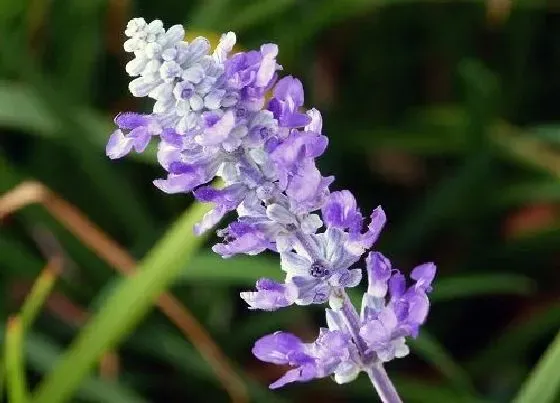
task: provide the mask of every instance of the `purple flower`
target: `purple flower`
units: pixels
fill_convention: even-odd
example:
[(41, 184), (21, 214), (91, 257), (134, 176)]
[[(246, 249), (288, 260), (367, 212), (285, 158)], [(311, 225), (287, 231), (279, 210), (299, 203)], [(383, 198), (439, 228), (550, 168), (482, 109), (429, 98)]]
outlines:
[(226, 258), (242, 253), (250, 255), (256, 255), (268, 249), (273, 249), (273, 244), (267, 238), (265, 233), (256, 226), (247, 222), (237, 221), (230, 224), (225, 229), (218, 231), (218, 235), (225, 240), (221, 243), (217, 244), (213, 246), (212, 250), (217, 253)]
[(360, 335), (367, 344), (369, 348), (375, 352), (379, 360), (383, 362), (389, 361), (395, 358), (401, 358), (405, 356), (409, 353), (409, 349), (406, 344), (405, 337), (399, 331), (399, 321), (393, 309), (386, 307), (378, 314), (377, 319), (366, 322), (360, 329)]
[(119, 128), (113, 132), (106, 146), (106, 154), (109, 158), (114, 159), (120, 158), (126, 155), (134, 148), (136, 152), (141, 153), (144, 151), (153, 135), (159, 135), (162, 130), (154, 116), (137, 114), (132, 112), (120, 113), (115, 119), (115, 122)]
[(305, 241), (299, 240), (294, 245), (295, 250), (288, 250), (280, 253), (282, 270), (286, 271), (286, 281), (294, 286), (297, 291), (295, 303), (301, 305), (323, 303), (328, 300), (334, 288), (339, 287), (353, 287), (360, 283), (362, 274), (360, 269), (349, 269), (353, 264), (358, 261), (361, 255), (353, 255), (344, 246), (349, 235), (338, 229), (330, 228), (323, 233), (309, 236)]
[(269, 102), (268, 109), (274, 113), (274, 117), (279, 121), (280, 126), (288, 128), (294, 128), (303, 127), (311, 122), (311, 118), (307, 115), (299, 111), (299, 108), (303, 106), (304, 96), (302, 82), (291, 76), (287, 76), (278, 81), (274, 89), (273, 97)]
[(321, 212), (326, 225), (333, 228), (339, 228), (344, 230), (348, 229), (352, 234), (361, 231), (363, 219), (361, 212), (357, 207), (357, 203), (351, 192), (347, 190), (330, 193), (328, 200), (322, 208)]
[(247, 192), (247, 187), (242, 184), (234, 184), (221, 189), (216, 189), (211, 186), (202, 186), (198, 188), (193, 192), (196, 199), (203, 202), (211, 202), (217, 206), (205, 214), (201, 222), (196, 224), (195, 223), (194, 232), (198, 235), (215, 226), (223, 217), (227, 213), (236, 209), (244, 198)]
[(347, 334), (337, 331), (330, 331), (326, 329), (321, 329), (319, 336), (313, 343), (304, 343), (295, 335), (283, 332), (278, 332), (263, 337), (256, 342), (252, 352), (259, 360), (278, 364), (289, 365), (295, 368), (287, 371), (285, 375), (270, 385), (271, 390), (282, 387), (289, 383), (296, 382), (304, 382), (314, 379), (333, 375), (338, 383), (345, 383), (355, 379), (359, 372), (358, 362), (354, 361), (357, 357), (356, 348)]
[[(209, 41), (201, 36), (186, 43), (183, 27), (176, 25), (166, 30), (159, 19), (148, 23), (143, 18), (135, 18), (127, 24), (125, 50), (135, 57), (126, 64), (126, 71), (133, 78), (128, 87), (134, 96), (151, 98), (155, 101), (150, 114), (122, 113), (115, 118), (117, 128), (109, 138), (106, 149), (109, 159), (120, 158), (133, 150), (142, 153), (154, 136), (158, 142), (157, 160), (167, 174), (153, 183), (165, 193), (193, 193), (198, 202), (213, 203), (213, 207), (193, 229), (199, 235), (215, 226), (227, 213), (236, 211), (238, 219), (216, 232), (223, 240), (211, 248), (225, 259), (240, 253), (255, 255), (267, 250), (279, 253), (285, 278), (281, 282), (262, 277), (256, 284), (256, 290), (239, 294), (251, 310), (272, 311), (295, 304), (301, 305), (329, 303), (332, 309), (326, 309), (327, 328), (321, 328), (315, 342), (305, 343), (291, 333), (279, 332), (265, 336), (256, 342), (253, 352), (260, 360), (293, 367), (269, 387), (277, 388), (292, 382), (302, 382), (333, 375), (337, 383), (353, 381), (360, 371), (407, 354), (406, 337), (416, 337), (430, 310), (428, 297), (437, 269), (432, 262), (413, 268), (410, 277), (415, 284), (408, 286), (404, 276), (380, 253), (371, 251), (365, 260), (368, 284), (359, 315), (349, 301), (345, 288), (358, 286), (363, 272), (356, 265), (377, 240), (386, 222), (385, 213), (380, 206), (373, 211), (367, 225), (353, 195), (347, 190), (332, 192), (328, 189), (335, 177), (322, 175), (315, 161), (328, 147), (328, 138), (322, 134), (322, 117), (318, 110), (304, 108), (304, 90), (301, 81), (291, 76), (278, 79), (277, 44), (264, 44), (257, 50), (230, 54), (237, 39), (233, 32), (222, 35), (215, 50), (211, 51)], [(217, 176), (223, 184), (219, 189), (209, 185)], [(271, 89), (274, 95), (267, 103), (264, 99)]]
[(153, 182), (155, 186), (166, 193), (186, 193), (190, 192), (195, 188), (200, 185), (210, 182), (218, 170), (219, 165), (213, 162), (194, 164), (191, 165), (179, 162), (172, 162), (169, 167), (169, 172), (166, 179), (158, 179)]
[(392, 270), (390, 261), (379, 252), (371, 252), (366, 260), (369, 280), (368, 290), (363, 299), (361, 316), (362, 322), (360, 334), (370, 349), (377, 354), (378, 359), (384, 362), (404, 356), (409, 352), (405, 342), (405, 336), (416, 337), (419, 328), (424, 322), (427, 316), (429, 308), (429, 301), (426, 294), (435, 275), (436, 266), (432, 263), (423, 264), (412, 270), (411, 278), (417, 282), (407, 289), (405, 277), (397, 270)]
[(272, 311), (291, 305), (293, 300), (293, 295), (291, 295), (290, 288), (273, 280), (265, 278), (262, 278), (256, 282), (256, 292), (243, 292), (239, 295), (247, 302), (249, 309), (258, 309), (266, 311)]

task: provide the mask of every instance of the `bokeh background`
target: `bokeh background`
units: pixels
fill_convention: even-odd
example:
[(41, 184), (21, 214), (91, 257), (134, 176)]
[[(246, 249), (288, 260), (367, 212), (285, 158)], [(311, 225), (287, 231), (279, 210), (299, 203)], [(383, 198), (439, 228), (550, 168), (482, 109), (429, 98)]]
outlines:
[[(509, 402), (560, 327), (560, 105), (560, 6), (552, 1), (526, 1), (250, 0), (161, 1), (143, 0), (1, 0), (0, 11), (0, 196), (17, 187), (20, 192), (2, 205), (0, 228), (0, 309), (2, 333), (9, 315), (16, 313), (48, 261), (58, 276), (55, 286), (26, 337), (25, 358), (30, 388), (37, 384), (112, 289), (121, 282), (117, 252), (101, 243), (105, 258), (92, 249), (91, 227), (73, 216), (77, 211), (139, 260), (192, 202), (192, 196), (162, 194), (150, 182), (161, 174), (152, 152), (113, 163), (104, 156), (104, 145), (112, 129), (111, 117), (123, 110), (146, 110), (148, 106), (129, 95), (124, 67), (127, 57), (122, 49), (124, 25), (134, 15), (186, 26), (191, 36), (206, 35), (215, 40), (221, 32), (236, 31), (240, 48), (249, 49), (266, 42), (278, 42), (283, 70), (303, 79), (307, 105), (321, 109), (331, 146), (319, 162), (324, 173), (336, 175), (335, 189), (351, 188), (366, 212), (381, 203), (390, 220), (377, 246), (405, 272), (421, 261), (434, 260), (439, 268), (430, 317), (408, 358), (388, 364), (388, 370), (406, 402)], [(352, 385), (338, 386), (328, 379), (269, 393), (265, 387), (282, 369), (258, 363), (249, 353), (255, 339), (266, 332), (285, 329), (312, 340), (323, 320), (320, 309), (291, 308), (275, 313), (247, 312), (237, 295), (264, 274), (279, 275), (278, 261), (266, 256), (223, 261), (209, 252), (210, 239), (180, 274), (170, 290), (201, 323), (248, 383), (252, 401), (336, 402), (376, 401), (365, 375)], [(230, 399), (204, 359), (176, 326), (158, 310), (152, 310), (101, 365), (70, 401), (127, 402), (129, 394), (148, 402), (226, 401)], [(87, 234), (80, 237), (73, 226)]]

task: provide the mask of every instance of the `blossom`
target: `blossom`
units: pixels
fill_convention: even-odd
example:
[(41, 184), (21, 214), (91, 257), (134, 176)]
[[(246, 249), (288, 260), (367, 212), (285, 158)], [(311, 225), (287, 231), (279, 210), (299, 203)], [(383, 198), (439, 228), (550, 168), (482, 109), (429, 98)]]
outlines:
[[(113, 160), (132, 152), (143, 153), (151, 141), (157, 141), (157, 159), (164, 172), (153, 184), (165, 193), (192, 193), (198, 201), (214, 205), (192, 229), (199, 235), (213, 228), (229, 213), (236, 212), (236, 219), (217, 231), (220, 241), (211, 248), (226, 259), (239, 254), (256, 255), (265, 251), (279, 253), (283, 281), (259, 278), (255, 290), (239, 294), (251, 310), (273, 311), (293, 305), (329, 304), (325, 311), (327, 327), (321, 328), (315, 341), (307, 343), (291, 333), (279, 332), (262, 337), (256, 343), (252, 351), (259, 360), (293, 367), (269, 387), (278, 388), (292, 382), (302, 382), (333, 375), (336, 382), (344, 383), (355, 379), (359, 372), (408, 354), (406, 337), (416, 337), (428, 314), (430, 294), (436, 271), (434, 263), (426, 263), (413, 269), (409, 277), (415, 282), (407, 287), (405, 276), (393, 268), (390, 261), (379, 252), (370, 252), (365, 259), (368, 284), (359, 315), (345, 293), (345, 288), (356, 287), (362, 280), (361, 260), (376, 242), (386, 223), (386, 214), (380, 206), (373, 210), (367, 222), (350, 190), (330, 191), (335, 177), (322, 175), (316, 160), (326, 151), (329, 141), (323, 133), (323, 119), (318, 109), (305, 109), (304, 89), (300, 80), (292, 76), (278, 77), (282, 67), (276, 60), (279, 50), (276, 44), (264, 44), (255, 50), (233, 52), (237, 36), (232, 32), (224, 33), (213, 51), (207, 38), (198, 37), (189, 42), (184, 40), (184, 27), (177, 25), (165, 29), (161, 20), (147, 22), (142, 18), (133, 18), (126, 27), (124, 50), (134, 56), (126, 65), (126, 71), (132, 79), (128, 87), (133, 96), (152, 98), (154, 103), (150, 113), (124, 112), (115, 117), (116, 128), (108, 140), (105, 153)], [(376, 387), (389, 384), (389, 380), (376, 383)]]
[(356, 349), (348, 335), (339, 331), (332, 331), (322, 328), (318, 337), (313, 343), (305, 343), (295, 335), (284, 332), (277, 332), (263, 337), (256, 342), (252, 351), (255, 356), (262, 361), (295, 367), (286, 372), (282, 377), (271, 384), (269, 388), (274, 389), (284, 386), (288, 383), (297, 382), (303, 382), (332, 375), (337, 383), (345, 383), (355, 379), (359, 372), (359, 364), (353, 360), (358, 360)]
[(407, 288), (404, 276), (397, 270), (392, 270), (390, 261), (379, 252), (371, 252), (367, 258), (368, 281), (368, 291), (364, 294), (362, 303), (360, 335), (366, 343), (369, 349), (376, 354), (379, 360), (384, 362), (403, 357), (409, 353), (405, 341), (405, 337), (416, 337), (419, 329), (426, 319), (429, 308), (429, 301), (427, 295), (431, 290), (431, 283), (435, 277), (436, 268), (433, 263), (428, 263), (418, 266), (412, 270), (410, 277), (415, 280), (415, 284)]

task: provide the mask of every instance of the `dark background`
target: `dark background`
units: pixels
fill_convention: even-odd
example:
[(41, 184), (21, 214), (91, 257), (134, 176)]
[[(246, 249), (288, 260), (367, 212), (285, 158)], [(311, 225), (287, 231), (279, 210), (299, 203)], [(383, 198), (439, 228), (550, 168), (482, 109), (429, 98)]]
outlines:
[[(508, 402), (560, 327), (560, 245), (560, 7), (552, 2), (496, 0), (481, 1), (291, 0), (126, 1), (122, 0), (44, 1), (1, 0), (0, 9), (0, 189), (2, 193), (31, 178), (41, 182), (77, 208), (139, 259), (192, 201), (192, 196), (162, 194), (150, 182), (161, 174), (152, 152), (113, 163), (104, 156), (104, 145), (112, 129), (111, 117), (122, 110), (144, 110), (149, 107), (128, 94), (123, 30), (130, 17), (161, 18), (165, 25), (185, 24), (189, 36), (206, 35), (215, 41), (221, 32), (236, 31), (241, 49), (250, 49), (268, 41), (278, 43), (284, 72), (303, 79), (307, 106), (321, 109), (330, 146), (319, 162), (323, 173), (337, 176), (332, 189), (351, 189), (365, 212), (381, 203), (390, 219), (378, 247), (406, 272), (422, 261), (435, 260), (439, 270), (430, 318), (408, 357), (386, 366), (406, 402)], [(0, 222), (1, 322), (17, 310), (34, 279), (52, 254), (64, 255), (64, 269), (55, 290), (28, 337), (27, 363), (32, 384), (36, 383), (72, 339), (88, 311), (94, 311), (120, 276), (42, 207), (34, 205), (13, 213)], [(183, 275), (172, 290), (198, 318), (229, 357), (251, 377), (256, 400), (317, 401), (373, 401), (373, 393), (364, 376), (351, 385), (339, 386), (328, 380), (293, 386), (267, 395), (261, 388), (280, 375), (279, 368), (258, 363), (249, 352), (255, 339), (267, 332), (285, 328), (311, 340), (324, 322), (319, 309), (292, 308), (276, 313), (247, 312), (237, 296), (267, 270), (276, 270), (278, 262), (265, 256), (222, 262), (203, 252), (198, 263), (198, 276)], [(119, 371), (109, 376), (153, 402), (227, 401), (227, 395), (191, 345), (161, 313), (155, 311), (119, 346)], [(93, 401), (79, 393), (73, 401)]]

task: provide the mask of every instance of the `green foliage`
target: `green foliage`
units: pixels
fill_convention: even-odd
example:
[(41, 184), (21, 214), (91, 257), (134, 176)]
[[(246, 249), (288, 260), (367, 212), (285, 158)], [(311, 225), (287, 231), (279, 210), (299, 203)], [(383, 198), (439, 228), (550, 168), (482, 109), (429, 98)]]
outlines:
[[(184, 23), (197, 34), (217, 36), (222, 32), (235, 29), (242, 49), (270, 41), (280, 44), (280, 61), (286, 72), (302, 77), (306, 90), (306, 104), (322, 109), (331, 147), (320, 162), (323, 171), (337, 176), (336, 189), (349, 188), (356, 194), (364, 210), (382, 203), (390, 219), (378, 246), (405, 272), (421, 261), (434, 260), (440, 269), (433, 293), (433, 309), (426, 328), (412, 344), (412, 356), (387, 366), (406, 402), (553, 402), (558, 400), (560, 349), (556, 333), (560, 325), (558, 247), (560, 240), (560, 122), (556, 99), (560, 89), (559, 24), (546, 23), (555, 19), (555, 9), (541, 1), (497, 2), (478, 1), (450, 2), (339, 0), (225, 0), (170, 2), (94, 0), (81, 2), (4, 0), (0, 4), (0, 197), (27, 179), (37, 180), (72, 204), (140, 261), (139, 274), (124, 278), (36, 202), (0, 219), (1, 337), (6, 355), (0, 363), (0, 384), (14, 403), (26, 400), (26, 388), (33, 389), (33, 402), (115, 402), (224, 401), (226, 397), (214, 371), (184, 336), (158, 312), (151, 311), (156, 295), (169, 288), (203, 325), (234, 364), (248, 389), (251, 401), (372, 400), (371, 386), (363, 378), (342, 387), (326, 381), (270, 393), (265, 385), (279, 374), (253, 361), (249, 352), (255, 339), (264, 333), (286, 328), (310, 339), (324, 322), (320, 310), (293, 308), (274, 313), (248, 312), (238, 299), (239, 290), (251, 287), (259, 277), (283, 278), (275, 256), (239, 257), (224, 260), (211, 252), (208, 244), (191, 236), (190, 197), (163, 195), (149, 183), (160, 174), (153, 149), (117, 163), (104, 157), (105, 142), (113, 128), (110, 119), (117, 111), (146, 108), (128, 94), (121, 32), (127, 19), (141, 14), (170, 23)], [(41, 270), (53, 255), (64, 257), (61, 277), (24, 301)], [(115, 349), (122, 359), (118, 380), (108, 380), (89, 372), (108, 349)], [(6, 330), (9, 317), (22, 310), (25, 324), (20, 335)], [(362, 290), (353, 290), (352, 299), (359, 304)], [(76, 316), (90, 317), (83, 329)]]

